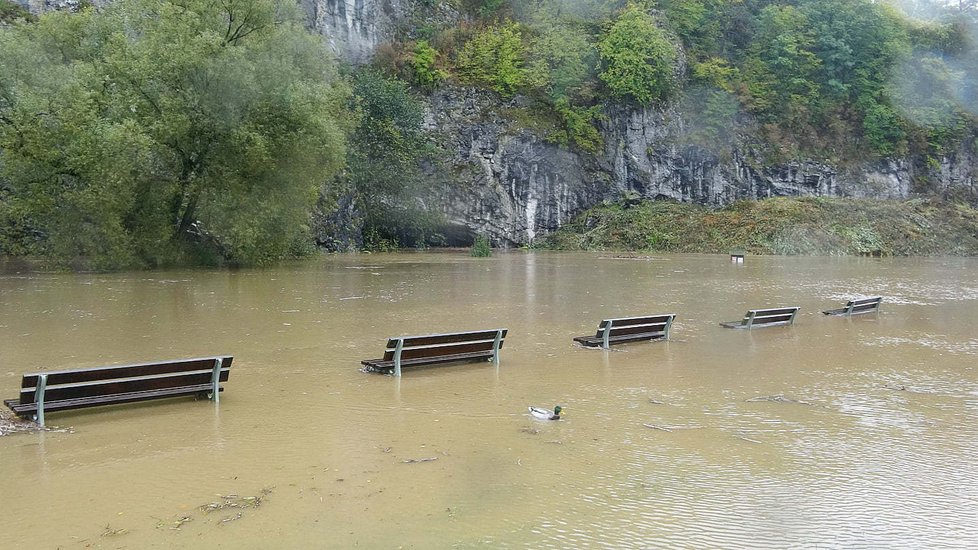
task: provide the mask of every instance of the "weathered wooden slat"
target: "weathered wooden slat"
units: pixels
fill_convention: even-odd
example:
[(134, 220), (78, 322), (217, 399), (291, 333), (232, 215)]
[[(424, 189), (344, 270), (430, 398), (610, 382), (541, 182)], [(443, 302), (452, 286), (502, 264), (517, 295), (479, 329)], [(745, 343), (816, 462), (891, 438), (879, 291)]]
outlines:
[[(114, 404), (132, 403), (140, 401), (200, 394), (211, 391), (210, 383), (151, 391), (146, 391), (103, 395), (53, 401), (45, 401), (45, 410), (49, 412), (54, 411), (75, 409)], [(37, 403), (18, 403), (14, 400), (5, 400), (4, 403), (19, 415), (37, 412)], [(224, 391), (223, 386), (218, 391)]]
[[(405, 345), (402, 349), (401, 359), (423, 357), (434, 357), (487, 350), (491, 350), (494, 345), (494, 339), (471, 342), (463, 342), (451, 344), (445, 344), (422, 346), (410, 346)], [(385, 351), (384, 360), (393, 360), (395, 349), (389, 349)], [(500, 344), (500, 348), (502, 348), (503, 342), (501, 339)]]
[(66, 384), (101, 380), (165, 374), (196, 370), (208, 370), (213, 368), (215, 359), (221, 359), (223, 368), (230, 368), (234, 357), (228, 356), (222, 357), (198, 358), (182, 360), (175, 360), (73, 369), (29, 373), (25, 373), (22, 382), (23, 388), (36, 386), (37, 375), (47, 374), (48, 385)]
[[(484, 340), (488, 340), (492, 341), (496, 335), (496, 330), (488, 330), (486, 331), (476, 331), (457, 333), (438, 334), (428, 335), (403, 337), (405, 347), (413, 347), (434, 346), (446, 344)], [(388, 342), (388, 347), (393, 347), (396, 343), (397, 338), (391, 338)], [(507, 330), (503, 328), (503, 338), (505, 338)]]
[[(617, 336), (611, 336), (608, 343), (621, 343), (634, 342), (648, 340), (665, 339), (665, 332), (641, 333)], [(599, 347), (603, 345), (603, 338), (599, 336), (589, 336), (585, 337), (575, 337), (574, 340), (588, 347)]]
[[(48, 402), (122, 393), (132, 393), (144, 391), (150, 391), (204, 384), (210, 384), (214, 372), (201, 370), (184, 373), (174, 373), (163, 375), (157, 375), (116, 380), (102, 380), (90, 382), (61, 385), (53, 385), (49, 382), (45, 391), (45, 401)], [(22, 388), (20, 400), (22, 404), (35, 402), (35, 388)], [(229, 369), (222, 369), (220, 373), (220, 382), (226, 382), (229, 378)]]
[(754, 328), (759, 328), (792, 324), (799, 307), (780, 307), (782, 308), (759, 309), (749, 310), (740, 321), (721, 322), (720, 325), (727, 328), (743, 329)]
[(799, 308), (795, 307), (787, 307), (783, 308), (762, 309), (750, 310), (755, 313), (755, 318), (784, 315), (792, 315), (797, 312)]
[[(663, 332), (666, 326), (666, 323), (655, 323), (657, 324), (652, 324), (628, 326), (619, 327), (613, 325), (610, 332), (611, 337), (622, 335)], [(595, 336), (599, 337), (603, 336), (603, 330), (598, 330)]]

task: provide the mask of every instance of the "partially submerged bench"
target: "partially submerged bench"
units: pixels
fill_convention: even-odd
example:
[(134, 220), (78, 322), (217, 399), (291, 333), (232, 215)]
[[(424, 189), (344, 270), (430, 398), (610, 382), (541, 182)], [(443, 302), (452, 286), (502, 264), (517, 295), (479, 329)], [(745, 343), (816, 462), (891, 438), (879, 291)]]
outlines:
[(587, 347), (599, 347), (607, 349), (613, 344), (647, 340), (668, 340), (671, 326), (676, 314), (660, 314), (658, 315), (611, 319), (606, 319), (601, 321), (594, 336), (584, 336), (574, 337), (573, 340)]
[(722, 322), (720, 325), (727, 328), (742, 329), (748, 329), (792, 324), (797, 312), (800, 308), (795, 306), (778, 308), (749, 310), (740, 321)]
[(3, 401), (19, 416), (33, 415), (40, 425), (44, 426), (46, 412), (58, 411), (189, 395), (208, 395), (216, 402), (222, 389), (220, 383), (228, 381), (233, 356), (222, 356), (76, 369), (23, 374), (20, 398)]
[(837, 316), (848, 316), (869, 313), (878, 313), (882, 297), (872, 297), (863, 299), (849, 300), (843, 308), (828, 310), (823, 311), (823, 314)]
[(499, 351), (503, 345), (508, 329), (493, 329), (480, 331), (413, 336), (390, 338), (387, 343), (385, 353), (382, 359), (370, 359), (361, 361), (365, 372), (378, 372), (400, 376), (402, 367), (411, 367), (456, 362), (491, 360), (498, 363)]

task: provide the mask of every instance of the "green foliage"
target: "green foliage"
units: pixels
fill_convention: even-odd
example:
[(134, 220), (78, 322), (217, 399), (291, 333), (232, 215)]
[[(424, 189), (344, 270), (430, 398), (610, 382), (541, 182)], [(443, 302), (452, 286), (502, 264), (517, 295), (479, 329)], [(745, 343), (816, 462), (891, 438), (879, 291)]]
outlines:
[(677, 84), (673, 75), (677, 53), (675, 47), (657, 25), (655, 18), (638, 5), (632, 4), (623, 11), (609, 28), (597, 45), (603, 69), (599, 76), (615, 97), (632, 99), (643, 105), (665, 100), (673, 94)]
[(752, 49), (752, 62), (747, 66), (751, 84), (753, 107), (769, 120), (786, 119), (789, 125), (806, 124), (818, 98), (818, 85), (815, 79), (821, 62), (814, 52), (815, 36), (805, 15), (794, 6), (771, 6), (762, 9), (759, 19), (759, 32)]
[(599, 105), (587, 108), (573, 106), (565, 99), (556, 101), (555, 108), (561, 118), (564, 131), (562, 135), (558, 137), (557, 141), (566, 145), (572, 142), (582, 149), (595, 154), (600, 152), (604, 144), (604, 139), (594, 124), (602, 117)]
[(234, 2), (122, 0), (100, 10), (45, 14), (36, 24), (0, 29), (0, 176), (8, 181), (13, 210), (30, 212), (32, 241), (21, 244), (37, 254), (80, 267), (108, 268), (149, 266), (210, 259), (235, 264), (263, 264), (288, 255), (308, 232), (309, 216), (322, 181), (340, 170), (344, 154), (344, 89), (333, 72), (323, 43), (306, 31), (291, 3), (272, 0), (239, 0)]
[(9, 24), (19, 20), (26, 21), (34, 21), (35, 19), (26, 9), (19, 4), (10, 0), (0, 0), (0, 25)]
[(504, 96), (511, 96), (530, 82), (530, 72), (526, 67), (527, 50), (523, 44), (521, 28), (517, 23), (510, 22), (501, 26), (491, 26), (482, 30), (463, 46), (456, 59), (456, 71), (464, 81), (475, 84), (485, 84)]
[(530, 55), (533, 60), (532, 67), (537, 73), (532, 80), (540, 85), (552, 101), (571, 100), (588, 101), (593, 95), (593, 68), (597, 61), (597, 51), (586, 33), (578, 26), (548, 19), (542, 19), (536, 22), (535, 29), (539, 34), (532, 43)]
[(492, 253), (491, 245), (487, 236), (480, 235), (476, 237), (469, 254), (473, 257), (490, 257)]
[(419, 40), (415, 45), (410, 60), (410, 64), (413, 70), (413, 81), (424, 88), (429, 89), (433, 88), (443, 81), (447, 76), (445, 72), (437, 67), (437, 59), (438, 53), (436, 49), (431, 46), (427, 40)]
[(347, 183), (356, 194), (358, 210), (363, 213), (368, 247), (386, 248), (388, 243), (400, 244), (423, 243), (427, 235), (440, 219), (438, 215), (425, 209), (422, 198), (426, 190), (419, 165), (426, 157), (428, 148), (421, 127), (423, 116), (423, 105), (411, 95), (405, 82), (382, 74), (372, 69), (363, 69), (353, 76), (353, 107), (359, 119), (351, 137), (347, 158)]
[(507, 0), (481, 0), (478, 10), (478, 14), (483, 17), (489, 16), (499, 11), (505, 4)]

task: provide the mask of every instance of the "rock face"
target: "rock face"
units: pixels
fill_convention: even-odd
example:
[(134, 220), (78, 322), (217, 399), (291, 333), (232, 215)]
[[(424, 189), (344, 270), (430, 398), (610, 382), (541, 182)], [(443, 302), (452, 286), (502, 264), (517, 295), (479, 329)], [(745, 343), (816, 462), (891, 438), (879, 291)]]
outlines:
[(300, 0), (311, 27), (326, 38), (333, 50), (342, 61), (355, 65), (362, 65), (370, 60), (378, 46), (392, 42), (396, 38), (413, 38), (412, 34), (420, 25), (437, 23), (454, 24), (461, 16), (448, 2), (433, 2), (429, 0)]
[[(525, 107), (519, 98), (505, 103), (488, 91), (452, 88), (438, 91), (430, 97), (427, 128), (438, 140), (453, 166), (452, 180), (441, 187), (439, 206), (459, 235), (486, 234), (498, 246), (526, 245), (554, 230), (580, 212), (605, 200), (640, 199), (670, 199), (719, 207), (741, 199), (758, 199), (779, 196), (827, 196), (893, 199), (907, 198), (917, 192), (963, 195), (973, 200), (978, 197), (978, 157), (973, 146), (922, 168), (910, 159), (893, 159), (842, 170), (824, 162), (800, 161), (771, 165), (745, 140), (722, 157), (699, 147), (676, 145), (672, 136), (682, 124), (682, 114), (671, 110), (643, 109), (619, 109), (610, 111), (601, 127), (606, 149), (598, 156), (548, 143), (506, 115)], [(921, 186), (918, 181), (930, 182), (930, 186)]]
[(311, 26), (328, 38), (331, 46), (340, 58), (354, 64), (362, 64), (369, 60), (378, 44), (390, 40), (393, 35), (394, 22), (399, 6), (398, 0), (390, 0), (384, 3), (373, 0), (302, 0), (302, 5), (308, 15)]

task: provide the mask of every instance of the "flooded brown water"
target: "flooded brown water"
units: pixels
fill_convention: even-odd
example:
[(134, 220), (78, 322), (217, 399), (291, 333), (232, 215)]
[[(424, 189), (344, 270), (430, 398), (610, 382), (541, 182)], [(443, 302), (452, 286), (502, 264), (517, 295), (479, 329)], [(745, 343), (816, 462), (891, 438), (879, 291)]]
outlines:
[[(740, 267), (721, 256), (630, 256), (511, 252), (479, 260), (460, 253), (339, 256), (267, 270), (189, 271), (101, 275), (38, 274), (0, 277), (0, 397), (15, 397), (22, 372), (220, 354), (236, 356), (220, 405), (187, 399), (50, 414), (47, 424), (72, 429), (0, 437), (0, 492), (6, 500), (2, 541), (4, 548), (438, 548), (445, 547), (598, 548), (965, 548), (978, 546), (978, 259), (867, 259), (751, 257)], [(401, 379), (358, 372), (360, 359), (379, 357), (388, 336), (508, 327), (501, 362), (407, 371)], [(571, 337), (593, 333), (601, 318), (672, 312), (678, 315), (670, 342), (627, 344), (608, 352), (577, 347)], [(745, 331), (722, 329), (718, 322), (739, 319), (748, 308), (800, 305), (795, 326)], [(848, 319), (819, 314), (863, 294), (885, 296), (881, 314)], [(537, 421), (526, 414), (527, 405), (566, 408), (560, 422)]]

